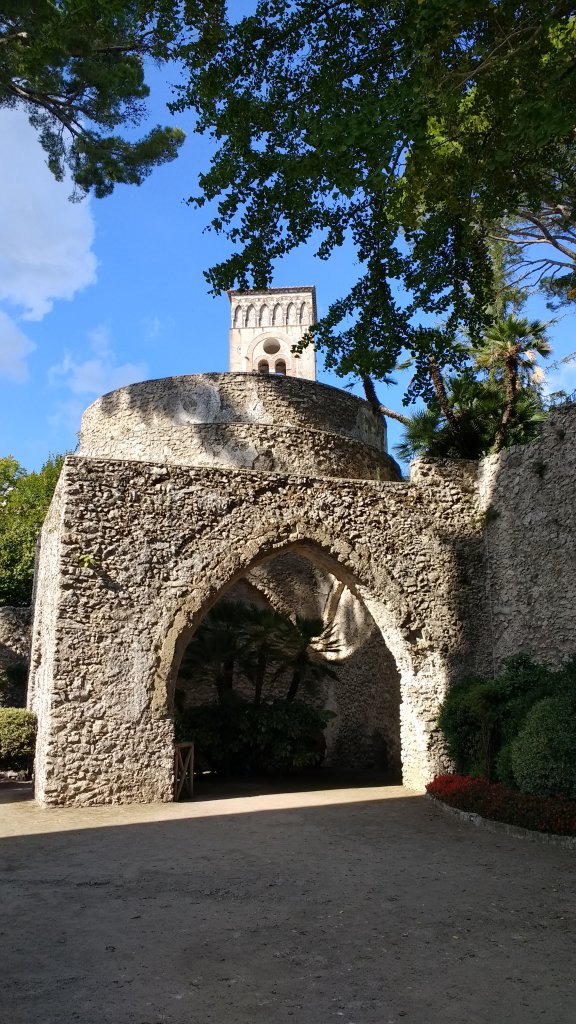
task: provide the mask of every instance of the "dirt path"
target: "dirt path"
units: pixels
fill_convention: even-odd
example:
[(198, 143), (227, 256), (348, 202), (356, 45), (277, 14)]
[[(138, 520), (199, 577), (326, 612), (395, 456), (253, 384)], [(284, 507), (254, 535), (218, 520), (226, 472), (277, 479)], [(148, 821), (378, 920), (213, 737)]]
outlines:
[(444, 815), (426, 800), (396, 787), (253, 796), (166, 806), (41, 811), (9, 788), (0, 807), (0, 1021), (4, 1024), (408, 1024), (533, 1024), (573, 1024), (576, 1017), (576, 853), (484, 832)]

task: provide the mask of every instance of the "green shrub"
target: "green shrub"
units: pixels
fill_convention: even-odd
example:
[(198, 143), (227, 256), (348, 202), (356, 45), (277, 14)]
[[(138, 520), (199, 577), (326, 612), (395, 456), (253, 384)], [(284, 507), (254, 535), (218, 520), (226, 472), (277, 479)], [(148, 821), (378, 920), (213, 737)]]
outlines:
[(241, 774), (282, 772), (317, 765), (322, 762), (325, 750), (323, 731), (334, 713), (328, 711), (319, 711), (300, 702), (277, 701), (256, 705), (237, 700), (231, 706), (211, 705), (190, 708), (177, 714), (175, 723), (176, 739), (180, 742), (195, 741), (195, 762), (198, 769), (212, 771), (223, 774)]
[(563, 796), (576, 799), (576, 697), (563, 693), (558, 696), (547, 698), (538, 702), (528, 713), (518, 736), (511, 745), (511, 761), (515, 782), (521, 791), (542, 796)]
[(507, 786), (515, 787), (516, 785), (512, 763), (511, 754), (513, 741), (505, 744), (498, 753), (495, 760), (495, 769), (494, 773), (497, 780)]
[(460, 681), (451, 689), (442, 706), (438, 721), (447, 743), (448, 749), (458, 772), (465, 774), (480, 775), (488, 778), (492, 774), (494, 758), (499, 746), (500, 738), (500, 693), (495, 683), (472, 679)]
[(36, 730), (36, 719), (35, 715), (22, 708), (0, 708), (0, 769), (31, 772), (34, 754)]
[(0, 668), (0, 707), (26, 707), (26, 702), (27, 683), (28, 673), (28, 666), (26, 661), (22, 660), (7, 666)]
[(467, 679), (457, 682), (450, 690), (441, 708), (438, 721), (457, 771), (463, 774), (480, 776), (489, 779), (496, 778), (511, 785), (514, 779), (508, 747), (516, 739), (531, 708), (542, 699), (556, 694), (573, 692), (576, 684), (576, 663), (572, 662), (560, 671), (554, 671), (535, 664), (524, 654), (508, 660), (501, 675), (491, 680)]

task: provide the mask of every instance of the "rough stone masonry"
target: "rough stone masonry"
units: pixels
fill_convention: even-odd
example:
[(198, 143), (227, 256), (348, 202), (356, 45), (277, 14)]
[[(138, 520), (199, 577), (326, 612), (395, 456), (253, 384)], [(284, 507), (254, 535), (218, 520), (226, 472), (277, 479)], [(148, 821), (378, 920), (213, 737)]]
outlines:
[[(413, 464), (410, 481), (403, 481), (385, 450), (385, 434), (366, 403), (344, 392), (299, 378), (236, 373), (171, 378), (130, 386), (99, 399), (84, 415), (79, 454), (68, 457), (41, 537), (28, 702), (39, 718), (35, 796), (43, 805), (167, 801), (172, 799), (174, 689), (183, 653), (202, 615), (232, 586), (246, 579), (254, 586), (289, 554), (305, 560), (366, 608), (398, 671), (401, 762), (405, 785), (418, 789), (446, 762), (435, 724), (438, 706), (452, 679), (464, 673), (491, 672), (504, 656), (523, 647), (550, 661), (571, 651), (576, 580), (573, 567), (574, 407), (554, 413), (538, 443), (478, 464), (423, 460)], [(557, 557), (543, 539), (553, 515), (562, 552)], [(529, 523), (526, 503), (537, 503), (534, 522)], [(535, 615), (523, 614), (523, 603), (529, 603)], [(561, 611), (552, 631), (555, 602)], [(530, 551), (537, 551), (538, 568), (530, 560)], [(538, 594), (547, 604), (538, 614)]]

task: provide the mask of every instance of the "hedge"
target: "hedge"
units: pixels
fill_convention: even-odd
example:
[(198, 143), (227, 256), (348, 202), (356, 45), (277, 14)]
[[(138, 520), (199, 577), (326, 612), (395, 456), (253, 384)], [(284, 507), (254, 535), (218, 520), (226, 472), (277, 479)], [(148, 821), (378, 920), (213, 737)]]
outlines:
[(576, 699), (563, 694), (557, 697), (551, 697), (538, 702), (527, 715), (519, 736), (510, 744), (510, 758), (515, 782), (523, 792), (548, 796), (558, 795), (576, 799)]
[(31, 772), (34, 756), (36, 729), (36, 716), (27, 710), (20, 708), (0, 708), (0, 769)]

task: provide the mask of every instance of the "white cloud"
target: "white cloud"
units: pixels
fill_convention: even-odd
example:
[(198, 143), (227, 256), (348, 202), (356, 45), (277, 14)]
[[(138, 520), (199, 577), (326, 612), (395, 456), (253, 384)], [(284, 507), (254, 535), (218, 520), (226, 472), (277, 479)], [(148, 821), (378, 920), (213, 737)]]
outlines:
[(60, 401), (55, 404), (53, 413), (48, 417), (48, 421), (51, 426), (64, 429), (68, 433), (73, 434), (79, 431), (82, 415), (86, 407), (86, 402), (76, 398)]
[(145, 336), (148, 340), (155, 340), (160, 336), (163, 331), (164, 325), (162, 320), (156, 315), (145, 317), (142, 318), (142, 324)]
[(12, 380), (19, 382), (25, 381), (28, 377), (28, 369), (26, 363), (26, 357), (34, 351), (36, 346), (20, 329), (13, 319), (0, 309), (0, 374)]
[(88, 202), (75, 203), (69, 202), (70, 182), (58, 183), (47, 168), (45, 155), (24, 111), (17, 109), (2, 109), (0, 113), (0, 132), (2, 139), (4, 158), (0, 163), (0, 300), (8, 310), (1, 313), (0, 373), (20, 381), (27, 377), (25, 358), (35, 347), (18, 328), (15, 319), (41, 320), (50, 311), (55, 300), (72, 298), (77, 291), (94, 282), (96, 275), (96, 260), (93, 251), (94, 225)]
[(564, 363), (559, 361), (556, 365), (556, 369), (546, 375), (545, 389), (548, 394), (563, 391), (571, 395), (576, 391), (576, 359), (570, 359)]
[(49, 368), (49, 382), (53, 385), (64, 387), (76, 395), (98, 396), (121, 387), (148, 378), (148, 366), (144, 363), (118, 363), (112, 347), (108, 330), (105, 326), (99, 326), (88, 334), (90, 356), (84, 359), (78, 354), (66, 353), (61, 363)]

